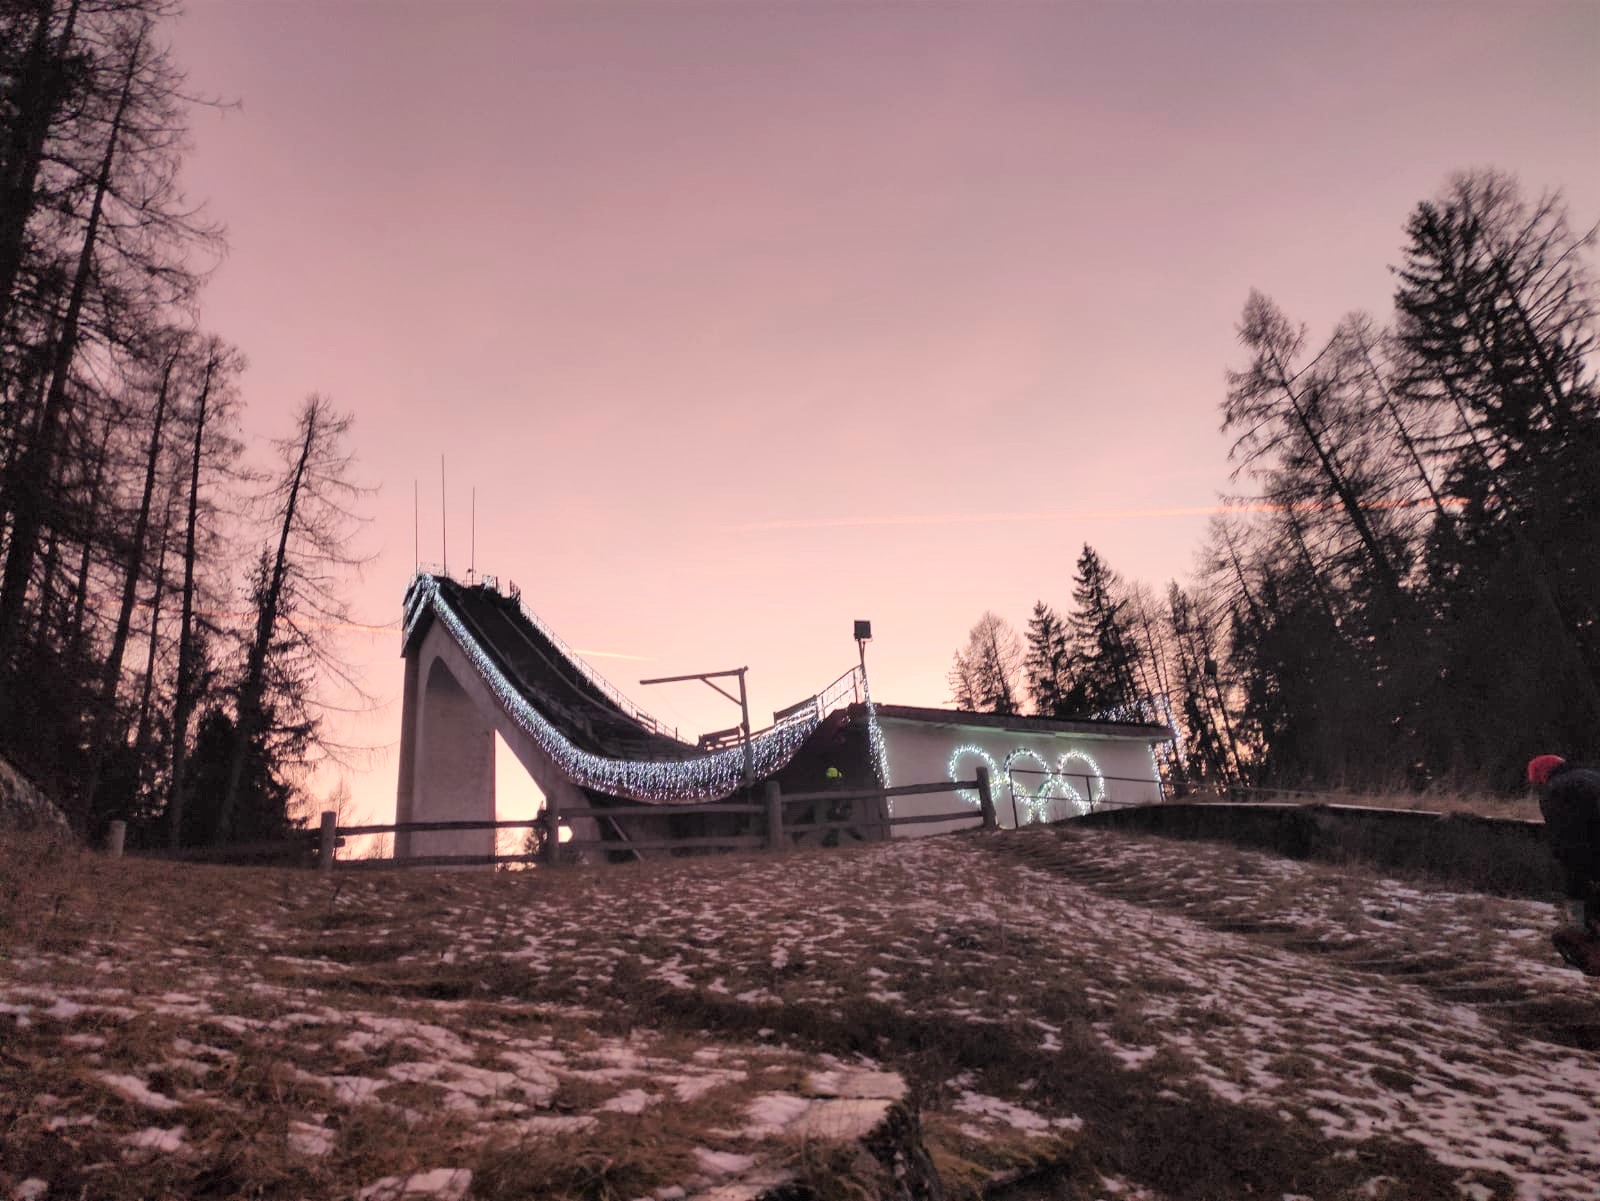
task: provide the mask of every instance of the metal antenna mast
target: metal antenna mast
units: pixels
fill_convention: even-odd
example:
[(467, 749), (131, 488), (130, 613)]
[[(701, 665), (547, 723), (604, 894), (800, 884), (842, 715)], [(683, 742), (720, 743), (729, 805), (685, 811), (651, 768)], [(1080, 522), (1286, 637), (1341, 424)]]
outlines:
[(444, 454), (441, 454), (441, 523), (443, 567), (444, 575), (448, 578), (448, 547), (446, 505), (445, 462)]

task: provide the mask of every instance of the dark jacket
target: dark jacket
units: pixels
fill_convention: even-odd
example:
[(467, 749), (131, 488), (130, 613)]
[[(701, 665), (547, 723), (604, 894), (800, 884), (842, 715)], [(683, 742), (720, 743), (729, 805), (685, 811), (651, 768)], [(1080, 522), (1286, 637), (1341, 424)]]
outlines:
[(1552, 852), (1567, 874), (1567, 895), (1575, 899), (1590, 899), (1600, 880), (1600, 770), (1584, 767), (1564, 766), (1554, 771), (1540, 792), (1539, 802)]

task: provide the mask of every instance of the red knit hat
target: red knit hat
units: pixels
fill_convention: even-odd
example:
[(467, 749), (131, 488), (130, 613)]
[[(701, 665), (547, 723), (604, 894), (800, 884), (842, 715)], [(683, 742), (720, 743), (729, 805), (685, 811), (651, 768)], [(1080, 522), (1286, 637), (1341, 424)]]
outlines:
[(1526, 772), (1528, 782), (1533, 785), (1540, 786), (1544, 785), (1554, 771), (1564, 765), (1565, 761), (1562, 757), (1552, 754), (1544, 754), (1535, 757), (1528, 762)]

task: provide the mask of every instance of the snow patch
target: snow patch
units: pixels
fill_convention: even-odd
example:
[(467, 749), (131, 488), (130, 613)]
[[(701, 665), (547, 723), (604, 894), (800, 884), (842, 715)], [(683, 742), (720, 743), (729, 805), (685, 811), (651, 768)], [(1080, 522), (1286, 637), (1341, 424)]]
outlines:
[(185, 1144), (188, 1132), (187, 1126), (179, 1126), (168, 1129), (149, 1127), (127, 1137), (123, 1140), (132, 1151), (144, 1151), (156, 1154), (172, 1154), (178, 1152)]
[(702, 1147), (695, 1147), (693, 1153), (702, 1170), (714, 1175), (725, 1175), (747, 1171), (755, 1164), (755, 1157), (729, 1152), (717, 1151)]
[(106, 1085), (127, 1100), (154, 1110), (163, 1111), (178, 1108), (179, 1103), (171, 1098), (152, 1090), (139, 1078), (129, 1075), (118, 1075), (102, 1073), (99, 1078)]
[(626, 1114), (637, 1114), (642, 1112), (658, 1099), (654, 1096), (640, 1089), (634, 1089), (623, 1092), (598, 1106), (600, 1111)]
[(405, 1198), (432, 1198), (436, 1201), (462, 1201), (471, 1185), (472, 1173), (466, 1169), (438, 1168), (405, 1176), (385, 1177), (362, 1189), (357, 1195), (360, 1201), (401, 1201)]
[(332, 1152), (336, 1139), (335, 1133), (327, 1128), (303, 1122), (295, 1121), (291, 1123), (287, 1139), (289, 1149), (296, 1154), (313, 1158), (320, 1158)]

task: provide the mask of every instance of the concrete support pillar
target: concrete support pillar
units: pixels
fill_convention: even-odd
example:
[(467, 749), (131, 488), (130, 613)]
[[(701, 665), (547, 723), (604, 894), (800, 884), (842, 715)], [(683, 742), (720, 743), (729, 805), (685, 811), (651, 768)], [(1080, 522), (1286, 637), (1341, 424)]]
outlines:
[[(420, 670), (418, 654), (407, 654), (404, 659), (404, 676), (395, 818), (397, 824), (417, 820), (414, 811), (417, 744), (417, 728), (421, 718), (418, 679)], [(407, 858), (413, 853), (410, 833), (399, 832), (394, 835), (393, 852), (394, 858)]]
[[(421, 681), (420, 712), (415, 726), (416, 747), (411, 820), (494, 821), (495, 815), (494, 732), (490, 716), (481, 711), (443, 660), (436, 657), (428, 666), (425, 680)], [(407, 853), (417, 855), (486, 855), (494, 852), (495, 830), (479, 830), (413, 833)]]
[[(528, 732), (519, 726), (448, 631), (436, 622), (407, 646), (396, 802), (396, 823), (495, 820), (495, 737), (497, 732), (542, 792), (549, 808), (557, 813), (589, 807), (590, 798), (566, 776), (562, 768)], [(395, 857), (455, 854), (490, 855), (495, 849), (495, 831), (396, 833)], [(592, 819), (582, 818), (566, 823), (577, 840), (598, 838), (600, 825)]]

